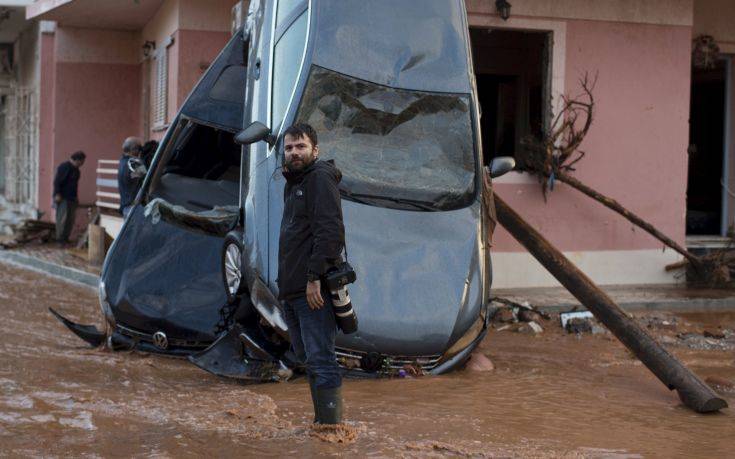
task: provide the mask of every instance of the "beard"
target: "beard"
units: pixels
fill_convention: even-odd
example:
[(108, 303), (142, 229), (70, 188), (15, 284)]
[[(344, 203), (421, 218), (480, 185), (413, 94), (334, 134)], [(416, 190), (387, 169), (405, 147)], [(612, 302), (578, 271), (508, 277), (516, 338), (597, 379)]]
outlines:
[(286, 162), (285, 166), (288, 171), (293, 172), (299, 172), (303, 170), (312, 164), (316, 159), (312, 152), (307, 156), (301, 156), (296, 160), (292, 159)]

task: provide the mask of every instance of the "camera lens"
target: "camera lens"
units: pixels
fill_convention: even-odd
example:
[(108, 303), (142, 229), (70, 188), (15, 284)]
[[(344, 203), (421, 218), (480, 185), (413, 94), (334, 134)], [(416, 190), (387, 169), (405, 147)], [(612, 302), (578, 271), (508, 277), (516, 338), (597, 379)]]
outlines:
[(347, 288), (344, 286), (341, 288), (330, 292), (336, 319), (337, 325), (345, 334), (350, 334), (357, 331), (357, 318), (353, 309)]

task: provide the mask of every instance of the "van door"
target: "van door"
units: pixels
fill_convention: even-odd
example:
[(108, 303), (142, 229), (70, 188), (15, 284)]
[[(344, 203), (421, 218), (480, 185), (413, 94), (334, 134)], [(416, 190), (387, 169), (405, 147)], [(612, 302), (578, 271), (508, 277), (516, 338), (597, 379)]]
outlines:
[[(108, 254), (101, 277), (106, 295), (119, 331), (143, 340), (160, 330), (166, 334), (170, 346), (193, 349), (204, 347), (222, 330), (232, 309), (227, 303), (223, 285), (220, 260), (224, 233), (239, 220), (240, 180), (241, 166), (247, 167), (248, 162), (242, 160), (241, 148), (233, 142), (234, 133), (242, 128), (246, 85), (248, 43), (241, 33), (236, 33), (203, 76), (184, 104), (161, 145), (135, 205)], [(221, 225), (207, 225), (218, 218)]]

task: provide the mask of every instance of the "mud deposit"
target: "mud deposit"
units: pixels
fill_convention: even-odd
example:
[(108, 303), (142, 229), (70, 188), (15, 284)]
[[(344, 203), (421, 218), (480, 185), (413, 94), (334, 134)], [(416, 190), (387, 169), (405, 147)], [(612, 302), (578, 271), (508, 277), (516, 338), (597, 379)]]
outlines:
[[(477, 373), (464, 371), (445, 376), (395, 380), (347, 380), (344, 389), (348, 427), (344, 432), (315, 432), (310, 428), (311, 410), (307, 384), (302, 380), (279, 384), (245, 386), (212, 377), (184, 361), (134, 353), (116, 354), (86, 348), (46, 312), (51, 305), (85, 323), (100, 323), (95, 291), (0, 263), (0, 456), (88, 457), (135, 456), (171, 457), (220, 456), (298, 456), (339, 455), (385, 457), (733, 457), (735, 444), (735, 418), (732, 407), (716, 415), (698, 415), (690, 411), (611, 336), (603, 334), (577, 336), (565, 334), (556, 324), (544, 323), (545, 332), (539, 335), (492, 331), (480, 349), (494, 362), (495, 371)], [(735, 314), (680, 316), (678, 326), (689, 330), (660, 329), (670, 338), (668, 348), (701, 376), (735, 381), (735, 356), (731, 348), (702, 349), (681, 344), (674, 334), (708, 328), (735, 329)], [(733, 407), (735, 394), (723, 388), (722, 394)]]

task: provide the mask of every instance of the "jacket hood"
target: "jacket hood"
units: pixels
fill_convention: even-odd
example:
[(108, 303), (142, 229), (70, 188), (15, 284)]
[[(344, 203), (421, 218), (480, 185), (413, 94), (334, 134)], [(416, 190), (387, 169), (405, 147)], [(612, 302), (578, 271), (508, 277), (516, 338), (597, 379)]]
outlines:
[(317, 160), (306, 168), (301, 171), (295, 172), (291, 172), (284, 167), (282, 172), (287, 181), (292, 183), (301, 181), (305, 176), (315, 171), (327, 172), (333, 176), (337, 183), (341, 182), (342, 175), (341, 171), (336, 166), (333, 159), (327, 160), (321, 160), (317, 158)]

